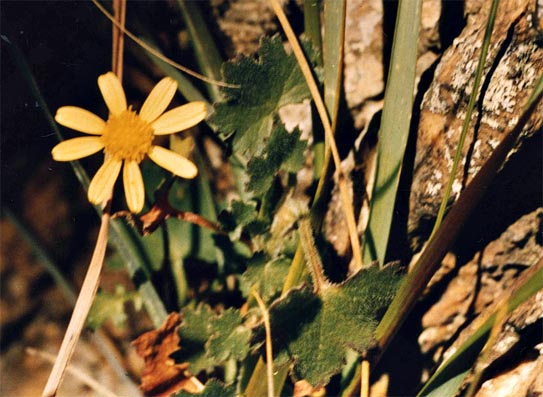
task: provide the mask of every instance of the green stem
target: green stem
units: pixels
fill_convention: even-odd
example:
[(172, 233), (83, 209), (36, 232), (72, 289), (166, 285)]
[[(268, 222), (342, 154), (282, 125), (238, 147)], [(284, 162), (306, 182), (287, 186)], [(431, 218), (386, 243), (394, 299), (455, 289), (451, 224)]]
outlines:
[[(149, 272), (150, 266), (145, 260), (146, 255), (138, 242), (139, 238), (135, 234), (128, 231), (127, 225), (118, 220), (112, 220), (110, 224), (111, 231), (110, 240), (125, 261), (130, 274), (133, 277), (137, 275), (143, 277), (138, 288), (141, 294), (146, 308), (153, 322), (156, 327), (161, 326), (166, 317), (166, 311), (156, 291), (149, 280)], [(5, 36), (1, 37), (8, 45), (14, 58), (16, 64), (21, 74), (26, 81), (30, 90), (39, 104), (47, 121), (60, 142), (63, 138), (35, 80), (26, 60), (20, 49)], [(86, 191), (89, 184), (89, 177), (79, 162), (75, 161), (70, 163), (78, 180)], [(101, 216), (101, 209), (95, 206), (98, 215)]]
[(321, 26), (321, 11), (320, 13), (321, 0), (304, 0), (303, 4), (304, 22), (304, 29), (305, 35), (309, 38), (313, 45), (318, 51), (319, 55), (316, 63), (320, 66), (322, 65), (322, 49)]
[[(221, 67), (223, 60), (212, 36), (201, 14), (198, 3), (195, 1), (177, 0), (178, 5), (188, 30), (195, 53), (199, 68), (205, 75), (219, 81), (221, 77)], [(219, 86), (208, 84), (206, 87), (209, 94), (213, 101), (217, 101), (220, 97)]]
[(431, 235), (432, 237), (439, 228), (442, 222), (452, 190), (452, 187), (455, 180), (458, 167), (461, 161), (462, 153), (473, 111), (475, 107), (476, 101), (479, 96), (479, 89), (483, 74), (484, 67), (489, 47), (498, 6), (500, 0), (493, 0), (487, 23), (482, 46), (475, 75), (475, 79), (466, 112), (458, 144), (456, 150), (452, 167), (435, 223)]
[(486, 190), (498, 172), (527, 122), (538, 104), (543, 90), (543, 74), (538, 81), (534, 90), (517, 124), (504, 138), (478, 172), (453, 206), (439, 228), (431, 239), (413, 268), (403, 281), (395, 297), (378, 326), (375, 335), (381, 349), (385, 349), (399, 329), (438, 267), (441, 261), (456, 239), (463, 226), (483, 196)]

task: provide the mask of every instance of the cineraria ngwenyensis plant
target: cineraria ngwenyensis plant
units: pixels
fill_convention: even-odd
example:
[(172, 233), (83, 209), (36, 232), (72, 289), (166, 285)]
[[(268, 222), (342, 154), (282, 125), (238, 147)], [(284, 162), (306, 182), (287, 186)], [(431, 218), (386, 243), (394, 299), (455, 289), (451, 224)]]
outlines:
[[(422, 0), (399, 1), (383, 107), (378, 124), (375, 163), (367, 171), (366, 184), (360, 188), (341, 163), (356, 144), (353, 139), (335, 143), (352, 120), (341, 105), (344, 101), (342, 72), (347, 0), (303, 0), (304, 36), (295, 34), (279, 0), (268, 0), (282, 31), (271, 37), (262, 37), (256, 55), (223, 60), (196, 1), (177, 1), (202, 76), (164, 57), (149, 40), (141, 40), (124, 25), (126, 8), (132, 4), (115, 0), (113, 17), (97, 0), (92, 2), (110, 19), (114, 30), (112, 71), (99, 75), (97, 84), (107, 107), (107, 118), (75, 106), (60, 106), (54, 118), (59, 125), (86, 135), (59, 142), (52, 150), (53, 159), (71, 163), (103, 221), (91, 263), (63, 343), (43, 395), (54, 397), (83, 326), (98, 329), (106, 319), (121, 327), (127, 318), (124, 305), (130, 301), (138, 311), (143, 308), (155, 327), (132, 342), (145, 363), (140, 386), (146, 396), (280, 396), (369, 395), (372, 369), (376, 367), (479, 201), (504, 162), (541, 98), (542, 80), (534, 78), (527, 92), (521, 114), (461, 192), (450, 201), (467, 133), (492, 48), (495, 20), (500, 18), (499, 0), (489, 1), (484, 38), (481, 34), (468, 81), (470, 88), (462, 130), (433, 231), (420, 254), (407, 271), (408, 258), (387, 251), (391, 238), (399, 184), (405, 158), (416, 87), (416, 63)], [(476, 364), (508, 313), (542, 288), (541, 263), (533, 266), (497, 307), (492, 307), (468, 339), (421, 387), (420, 396), (454, 396), (458, 390), (472, 396), (482, 375)], [(122, 83), (123, 36), (133, 41), (130, 46), (142, 63), (152, 66), (163, 75), (140, 108), (128, 105)], [(123, 263), (134, 282), (135, 290), (97, 291), (102, 262)], [(337, 217), (349, 246), (341, 255), (334, 250), (324, 225), (327, 211)], [(90, 180), (76, 160), (99, 153), (104, 162)], [(303, 107), (305, 127), (288, 119), (283, 110)], [(174, 97), (183, 98), (186, 104), (167, 110)], [(114, 254), (104, 259), (109, 235)], [(116, 183), (122, 170), (122, 189)], [(196, 84), (183, 73), (195, 77)]]

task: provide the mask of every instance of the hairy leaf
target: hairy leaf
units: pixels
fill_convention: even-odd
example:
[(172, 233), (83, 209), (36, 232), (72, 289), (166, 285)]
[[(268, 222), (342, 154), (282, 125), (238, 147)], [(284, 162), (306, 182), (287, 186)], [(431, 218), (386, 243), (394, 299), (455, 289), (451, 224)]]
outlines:
[(251, 288), (256, 288), (256, 290), (265, 301), (269, 301), (280, 293), (292, 259), (285, 257), (280, 257), (270, 261), (265, 255), (255, 255), (248, 265), (247, 269), (242, 275), (240, 279), (240, 288), (246, 297), (250, 292)]
[(214, 366), (219, 366), (231, 358), (238, 360), (244, 359), (249, 351), (250, 330), (243, 326), (239, 310), (229, 309), (217, 316), (207, 305), (201, 305), (195, 310), (183, 310), (183, 322), (179, 332), (181, 339), (181, 351), (175, 356), (176, 360), (186, 361), (190, 362), (189, 370), (195, 374), (203, 370), (208, 371), (212, 370)]
[(321, 293), (317, 295), (305, 287), (292, 290), (283, 298), (270, 307), (270, 314), (274, 347), (279, 355), (288, 353), (295, 363), (294, 369), (296, 377), (307, 380), (314, 386), (326, 384), (331, 376), (340, 372), (344, 361), (346, 347), (362, 353), (374, 346), (374, 331), (382, 312), (390, 302), (395, 292), (399, 277), (392, 266), (380, 271), (376, 266), (357, 273), (341, 284), (334, 284), (322, 289)]
[(231, 358), (238, 360), (243, 360), (247, 355), (249, 351), (249, 339), (251, 334), (250, 330), (242, 325), (242, 319), (238, 310), (232, 309), (228, 309), (218, 317), (212, 320), (211, 326), (214, 332), (209, 341), (209, 355), (219, 362), (224, 362)]
[(207, 355), (205, 345), (212, 333), (210, 325), (214, 315), (209, 307), (205, 305), (201, 305), (195, 310), (183, 310), (183, 321), (179, 333), (181, 340), (181, 350), (176, 357), (177, 361), (188, 361), (190, 364), (189, 369), (191, 373), (196, 374), (203, 370), (211, 370), (215, 363), (213, 359)]
[(257, 204), (255, 201), (251, 200), (245, 202), (236, 200), (231, 203), (231, 207), (229, 210), (225, 210), (219, 215), (219, 219), (224, 229), (230, 232), (230, 237), (234, 240), (238, 240), (244, 231), (254, 236), (264, 233), (269, 228), (269, 224), (265, 220), (257, 219), (258, 215)]
[(239, 88), (230, 88), (222, 89), (226, 99), (215, 106), (215, 113), (210, 122), (223, 138), (227, 139), (233, 135), (233, 146), (234, 152), (247, 158), (261, 154), (263, 140), (267, 140), (271, 133), (275, 115), (282, 106), (294, 103), (298, 103), (309, 97), (309, 92), (294, 56), (286, 54), (279, 35), (269, 39), (263, 37), (258, 54), (258, 61), (248, 57), (243, 57), (235, 61), (224, 64), (223, 69), (224, 78), (229, 83), (239, 85)]
[(301, 133), (297, 128), (291, 133), (287, 132), (284, 126), (280, 123), (275, 126), (272, 132), (270, 139), (265, 148), (262, 155), (254, 158), (249, 161), (247, 168), (250, 179), (248, 185), (248, 189), (258, 195), (264, 194), (272, 185), (273, 179), (279, 170), (283, 170), (289, 172), (297, 172), (302, 166), (304, 162), (304, 158), (303, 153), (306, 147), (306, 141), (299, 140)]

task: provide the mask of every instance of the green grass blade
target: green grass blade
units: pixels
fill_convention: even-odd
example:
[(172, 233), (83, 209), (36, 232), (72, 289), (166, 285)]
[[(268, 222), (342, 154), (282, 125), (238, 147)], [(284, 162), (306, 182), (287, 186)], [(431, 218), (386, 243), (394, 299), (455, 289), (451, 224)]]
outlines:
[[(144, 50), (139, 47), (134, 47), (130, 46), (127, 47), (136, 58), (141, 59), (149, 59), (165, 74), (163, 75), (173, 78), (178, 84), (178, 90), (183, 97), (188, 101), (203, 101), (207, 103), (209, 102), (199, 89), (191, 83), (191, 81), (182, 73), (174, 67), (145, 50)], [(151, 35), (144, 32), (145, 38), (140, 37), (138, 38), (158, 52), (162, 53), (155, 44), (153, 40), (150, 39)]]
[(314, 47), (319, 51), (319, 55), (317, 61), (317, 65), (322, 65), (322, 48), (321, 25), (321, 20), (320, 11), (321, 0), (304, 0), (303, 4), (304, 22), (304, 32), (311, 42)]
[[(221, 80), (221, 68), (223, 60), (201, 13), (199, 7), (198, 2), (194, 1), (178, 0), (177, 3), (188, 30), (191, 41), (200, 70), (203, 74), (215, 80)], [(214, 102), (221, 96), (218, 85), (207, 84), (206, 87), (210, 96)]]
[[(55, 262), (42, 244), (34, 234), (29, 226), (13, 211), (7, 206), (2, 203), (2, 213), (15, 227), (18, 233), (29, 246), (39, 262), (49, 274), (66, 299), (72, 306), (75, 304), (77, 297), (75, 290), (64, 276)], [(98, 330), (91, 335), (91, 339), (95, 344), (106, 359), (108, 363), (118, 376), (127, 386), (135, 396), (142, 396), (135, 384), (129, 380), (125, 369), (119, 361), (117, 353), (110, 345), (102, 332)]]
[(455, 396), (465, 377), (470, 370), (487, 340), (498, 314), (498, 311), (502, 309), (503, 305), (507, 305), (507, 313), (511, 313), (517, 307), (543, 288), (543, 259), (540, 259), (538, 263), (527, 269), (518, 281), (518, 287), (514, 289), (508, 300), (497, 306), (490, 316), (489, 315), (473, 333), (446, 362), (441, 365), (440, 367), (426, 383), (418, 395), (420, 397), (438, 397)]
[(396, 196), (402, 164), (410, 127), (415, 81), (416, 55), (421, 13), (421, 0), (401, 0), (399, 4), (391, 56), (391, 61), (385, 94), (385, 101), (382, 115), (377, 157), (376, 180), (372, 194), (369, 221), (365, 234), (363, 253), (364, 263), (369, 263), (374, 260), (378, 260), (380, 264), (384, 264)]
[[(197, 180), (198, 186), (197, 195), (198, 193), (198, 213), (210, 221), (217, 222), (218, 216), (209, 176), (206, 169), (201, 151), (197, 148), (195, 152), (195, 161), (199, 169), (202, 170)], [(200, 243), (198, 248), (200, 252), (199, 257), (209, 256), (209, 259), (213, 258), (217, 261), (219, 272), (221, 275), (224, 270), (224, 256), (221, 250), (215, 246), (215, 243), (213, 237), (214, 232), (199, 227), (200, 237)]]
[(517, 124), (503, 139), (460, 196), (445, 218), (441, 226), (430, 241), (410, 273), (406, 276), (399, 289), (397, 294), (376, 330), (376, 337), (382, 350), (386, 348), (421, 295), (427, 284), (439, 266), (441, 261), (456, 239), (463, 226), (483, 196), (487, 188), (495, 177), (510, 151), (514, 146), (523, 128), (536, 108), (543, 92), (543, 76), (540, 77)]
[(479, 89), (483, 74), (484, 65), (486, 60), (498, 7), (499, 0), (493, 0), (485, 31), (483, 42), (470, 98), (466, 111), (466, 115), (463, 124), (451, 171), (445, 190), (432, 233), (432, 236), (439, 228), (443, 219), (452, 190), (458, 167), (461, 161), (462, 151), (474, 108), (479, 94)]
[[(43, 114), (52, 130), (59, 141), (63, 141), (63, 137), (44, 99), (24, 56), (17, 45), (11, 41), (7, 36), (2, 35), (2, 39), (7, 45), (21, 74), (26, 82), (30, 91), (42, 110)], [(72, 161), (70, 164), (77, 178), (86, 191), (87, 190), (90, 182), (87, 173), (81, 165), (79, 161)]]
[(324, 19), (325, 25), (323, 49), (324, 83), (324, 101), (330, 117), (333, 128), (336, 124), (341, 90), (341, 86), (343, 65), (343, 56), (345, 29), (345, 24), (346, 0), (325, 0), (324, 5)]
[(142, 238), (133, 231), (125, 222), (118, 219), (110, 220), (110, 229), (111, 233), (110, 240), (117, 251), (123, 259), (129, 274), (142, 297), (145, 308), (155, 327), (158, 327), (163, 324), (167, 316), (166, 310), (158, 294), (151, 281), (151, 272), (152, 266), (149, 261), (141, 240)]
[(6, 217), (15, 227), (17, 231), (23, 239), (31, 248), (38, 260), (53, 279), (54, 282), (64, 295), (68, 302), (75, 304), (77, 296), (74, 290), (68, 281), (64, 277), (58, 267), (45, 249), (23, 220), (14, 213), (9, 207), (2, 203), (2, 212)]
[[(321, 19), (321, 8), (322, 0), (304, 0), (303, 4), (304, 20), (304, 33), (309, 39), (314, 48), (317, 50), (317, 56), (316, 63), (319, 67), (323, 65), (322, 52)], [(324, 165), (324, 133), (320, 125), (315, 106), (311, 103), (311, 108), (313, 131), (313, 137), (314, 141), (313, 145), (314, 159), (314, 173), (315, 179), (319, 179)]]
[[(128, 228), (126, 224), (119, 220), (112, 220), (110, 223), (111, 232), (110, 241), (123, 258), (132, 277), (137, 279), (136, 284), (141, 294), (147, 311), (156, 327), (161, 326), (167, 314), (161, 300), (150, 282), (149, 273), (150, 266), (145, 260), (145, 254), (141, 248), (140, 238)], [(12, 54), (21, 74), (27, 83), (35, 99), (39, 104), (47, 121), (57, 137), (59, 141), (64, 140), (45, 101), (29, 67), (24, 57), (19, 48), (6, 37), (2, 35), (2, 39), (8, 44)], [(79, 162), (75, 161), (70, 163), (77, 178), (86, 191), (88, 189), (89, 181), (88, 175)], [(94, 206), (100, 217), (101, 214), (101, 208)]]

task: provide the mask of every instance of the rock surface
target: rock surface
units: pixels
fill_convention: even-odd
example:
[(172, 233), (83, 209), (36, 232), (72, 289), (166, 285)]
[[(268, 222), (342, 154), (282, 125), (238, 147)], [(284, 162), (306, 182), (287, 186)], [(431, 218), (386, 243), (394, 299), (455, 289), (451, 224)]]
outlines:
[[(483, 2), (481, 8), (472, 3), (465, 7), (470, 12), (466, 27), (445, 52), (436, 69), (434, 78), (423, 100), (420, 119), (412, 189), (409, 210), (409, 232), (414, 239), (412, 243), (414, 249), (418, 249), (429, 233), (429, 225), (436, 216), (452, 165), (465, 116), (483, 38), (490, 2)], [(452, 188), (452, 199), (456, 198), (462, 189), (471, 179), (501, 140), (504, 134), (514, 126), (537, 79), (543, 71), (543, 49), (538, 42), (537, 21), (534, 16), (535, 0), (511, 0), (500, 2), (487, 59), (485, 65), (479, 100), (476, 106), (462, 153), (462, 161)], [(540, 131), (543, 121), (543, 104), (540, 104), (531, 121), (525, 128), (525, 136), (521, 142)]]

